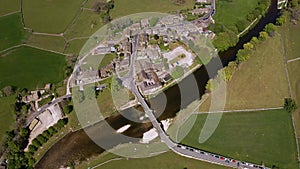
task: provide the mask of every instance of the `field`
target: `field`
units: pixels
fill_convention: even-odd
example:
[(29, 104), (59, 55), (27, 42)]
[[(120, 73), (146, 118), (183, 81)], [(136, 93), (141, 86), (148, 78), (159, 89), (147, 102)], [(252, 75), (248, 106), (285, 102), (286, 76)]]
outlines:
[(292, 92), (293, 96), (295, 99), (298, 105), (300, 105), (300, 78), (299, 74), (300, 70), (300, 60), (296, 61), (288, 63), (288, 69), (291, 85)]
[(35, 32), (56, 33), (63, 33), (71, 22), (72, 22), (76, 15), (79, 10), (83, 0), (63, 0), (65, 1), (57, 0), (42, 1), (40, 0), (27, 0), (23, 2), (23, 9), (24, 19), (26, 27), (32, 28)]
[(65, 53), (70, 54), (79, 54), (81, 49), (84, 45), (88, 39), (78, 39), (70, 41), (65, 51)]
[[(225, 109), (230, 110), (234, 110), (255, 108), (259, 108), (278, 107), (283, 105), (284, 98), (289, 96), (288, 91), (288, 85), (285, 73), (284, 66), (284, 62), (282, 51), (281, 44), (279, 36), (271, 38), (259, 45), (252, 57), (240, 66), (238, 70), (234, 74), (232, 79), (228, 82), (227, 87), (227, 93), (226, 104)], [(208, 111), (210, 100), (209, 98), (200, 108), (200, 111)]]
[(112, 17), (114, 19), (131, 14), (139, 13), (144, 12), (168, 12), (177, 11), (183, 9), (192, 8), (195, 2), (194, 0), (186, 0), (185, 4), (179, 6), (174, 4), (172, 0), (163, 0), (165, 1), (157, 0), (148, 1), (132, 0), (125, 0), (127, 1), (121, 0), (115, 0), (114, 3), (114, 7), (111, 11), (110, 14)]
[(0, 25), (1, 29), (0, 34), (0, 51), (8, 48), (13, 46), (21, 44), (25, 37), (25, 33), (23, 29), (23, 27), (21, 23), (21, 14), (19, 13), (15, 13), (17, 14), (7, 15), (9, 16), (0, 17)]
[(0, 57), (0, 75), (1, 79), (0, 88), (3, 88), (4, 86), (11, 85), (23, 88), (33, 89), (37, 87), (43, 87), (47, 83), (55, 83), (63, 80), (64, 76), (64, 69), (66, 62), (65, 56), (61, 55), (44, 51), (38, 49), (27, 47), (21, 47), (14, 50), (8, 52)]
[(10, 130), (10, 128), (14, 122), (15, 121), (14, 112), (14, 103), (16, 99), (16, 97), (14, 94), (13, 96), (5, 97), (0, 97), (0, 141), (1, 141), (6, 131)]
[(297, 157), (295, 140), (291, 120), (291, 116), (283, 110), (272, 110), (270, 111), (249, 112), (227, 113), (223, 114), (222, 118), (216, 130), (208, 140), (202, 144), (198, 143), (199, 136), (207, 115), (205, 114), (198, 115), (197, 120), (192, 129), (182, 142), (184, 144), (200, 148), (205, 150), (234, 158), (259, 164), (262, 162), (269, 167), (275, 165), (281, 168), (297, 168)]
[(38, 47), (49, 50), (51, 50), (59, 52), (64, 52), (65, 40), (64, 41), (63, 37), (49, 36), (39, 35), (31, 34), (28, 38), (26, 42), (27, 42), (27, 44)]
[(70, 39), (76, 37), (88, 37), (90, 36), (103, 26), (102, 19), (100, 15), (95, 13), (95, 12), (88, 10), (83, 10), (76, 21), (65, 34), (66, 38)]
[(230, 29), (231, 28), (239, 21), (237, 20), (246, 20), (247, 16), (257, 5), (257, 3), (261, 0), (235, 0), (231, 1), (225, 0), (217, 0), (216, 3), (216, 11), (217, 11), (213, 18), (215, 19), (215, 22), (225, 26), (225, 27)]
[[(278, 31), (281, 35), (283, 39), (285, 46), (286, 52), (286, 56), (289, 61), (289, 59), (293, 59), (299, 57), (300, 57), (299, 51), (300, 37), (300, 26), (299, 24), (295, 25), (290, 22), (288, 22), (278, 29)], [(291, 18), (287, 18), (288, 21)]]
[[(122, 165), (122, 169), (129, 169), (136, 168), (151, 169), (155, 168), (164, 169), (185, 169), (183, 168), (192, 169), (227, 169), (227, 167), (225, 167), (208, 163), (183, 157), (176, 154), (172, 152), (167, 152), (156, 156), (147, 158), (137, 159), (128, 159), (128, 160), (125, 158), (121, 160), (113, 161), (105, 164), (95, 168), (98, 169), (113, 169), (118, 168)], [(109, 154), (108, 155), (111, 159), (116, 157)], [(99, 163), (98, 164), (101, 164), (99, 160), (98, 159)]]
[(19, 11), (20, 9), (20, 0), (0, 0), (0, 16), (3, 15), (13, 12)]

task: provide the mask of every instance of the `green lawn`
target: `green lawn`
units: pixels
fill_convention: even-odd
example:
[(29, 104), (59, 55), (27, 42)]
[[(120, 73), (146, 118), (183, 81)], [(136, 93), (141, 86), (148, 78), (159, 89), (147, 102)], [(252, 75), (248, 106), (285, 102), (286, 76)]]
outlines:
[[(251, 58), (241, 65), (237, 71), (233, 74), (233, 78), (231, 80), (227, 85), (227, 93), (226, 104), (225, 109), (230, 110), (234, 110), (256, 108), (278, 107), (283, 105), (284, 98), (289, 96), (288, 89), (288, 85), (284, 68), (283, 57), (280, 39), (278, 35), (277, 37), (270, 38), (266, 41), (259, 45)], [(210, 98), (200, 107), (200, 111), (208, 111), (210, 103)]]
[(192, 159), (180, 156), (172, 152), (167, 152), (156, 156), (147, 158), (135, 159), (129, 159), (127, 160), (126, 158), (121, 160), (115, 161), (110, 162), (96, 168), (97, 169), (113, 169), (120, 168), (121, 165), (123, 169), (130, 169), (135, 168), (152, 169), (156, 168), (163, 169), (182, 169), (186, 167), (188, 169), (227, 169), (227, 167), (212, 164)]
[(76, 21), (66, 33), (66, 38), (70, 39), (76, 37), (88, 37), (90, 36), (103, 26), (102, 19), (99, 14), (96, 14), (95, 12), (88, 10), (83, 10), (80, 15)]
[(41, 35), (37, 35), (31, 34), (27, 40), (27, 44), (38, 47), (42, 48), (59, 52), (64, 52), (65, 41), (63, 37), (49, 36)]
[[(6, 131), (10, 130), (15, 120), (14, 114), (14, 105), (16, 98), (16, 97), (14, 94), (13, 96), (5, 97), (0, 97), (0, 140), (1, 141), (3, 137)], [(1, 144), (1, 142), (0, 142), (0, 146)]]
[(185, 4), (179, 6), (174, 4), (172, 0), (153, 0), (149, 1), (133, 0), (115, 0), (114, 3), (114, 7), (111, 11), (111, 15), (113, 19), (131, 14), (145, 12), (168, 12), (177, 11), (182, 9), (193, 8), (195, 1), (193, 0), (186, 0)]
[(65, 56), (41, 50), (28, 47), (21, 47), (14, 50), (9, 51), (0, 57), (0, 75), (1, 79), (0, 84), (0, 88), (3, 88), (4, 86), (11, 85), (16, 86), (21, 88), (25, 87), (26, 88), (33, 89), (37, 87), (43, 87), (47, 83), (56, 83), (62, 81), (64, 77), (64, 69), (66, 62)]
[(205, 150), (234, 158), (259, 164), (263, 161), (269, 168), (273, 165), (279, 166), (279, 168), (286, 168), (293, 169), (298, 168), (297, 161), (296, 145), (291, 120), (291, 116), (283, 110), (273, 110), (269, 111), (250, 112), (228, 113), (223, 114), (222, 118), (216, 130), (208, 140), (202, 144), (198, 143), (199, 136), (207, 115), (205, 114), (198, 115), (195, 124), (192, 129), (182, 142), (184, 144), (200, 148)]
[(216, 3), (216, 12), (214, 16), (213, 17), (216, 23), (217, 23), (221, 24), (230, 29), (233, 25), (234, 27), (238, 20), (246, 20), (247, 16), (257, 5), (257, 3), (261, 0), (217, 0)]
[(78, 39), (70, 41), (65, 51), (65, 53), (70, 54), (79, 54), (81, 49), (87, 41), (89, 39)]
[(13, 12), (20, 11), (20, 0), (0, 0), (0, 16), (3, 15)]
[(0, 51), (16, 45), (21, 44), (25, 37), (25, 33), (26, 34), (23, 28), (21, 21), (21, 14), (19, 13), (15, 13), (17, 14), (7, 15), (9, 16), (0, 17), (0, 25), (1, 29), (0, 34)]
[(61, 33), (65, 31), (68, 26), (73, 20), (80, 9), (81, 3), (82, 5), (83, 0), (28, 0), (23, 0), (23, 9), (25, 24), (26, 26), (32, 28), (35, 32), (57, 33)]

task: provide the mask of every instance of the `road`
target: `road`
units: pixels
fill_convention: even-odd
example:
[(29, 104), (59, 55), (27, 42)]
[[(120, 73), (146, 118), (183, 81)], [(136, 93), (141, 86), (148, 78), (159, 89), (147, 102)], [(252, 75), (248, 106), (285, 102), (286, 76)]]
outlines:
[(53, 105), (58, 103), (61, 102), (66, 99), (71, 98), (71, 94), (67, 94), (69, 95), (65, 95), (61, 97), (57, 98), (51, 102), (47, 103), (49, 104), (43, 105), (43, 106), (39, 108), (40, 109), (34, 112), (35, 113), (30, 114), (26, 121), (26, 125), (24, 126), (28, 127), (33, 120), (39, 115), (50, 107), (53, 106)]
[(125, 75), (126, 79), (124, 79), (126, 83), (122, 82), (135, 96), (137, 100), (143, 108), (145, 113), (151, 122), (153, 126), (157, 131), (160, 137), (162, 142), (163, 142), (174, 152), (182, 156), (215, 164), (236, 168), (249, 169), (265, 168), (265, 167), (240, 161), (227, 158), (221, 156), (216, 154), (214, 154), (190, 147), (178, 144), (171, 140), (164, 130), (161, 123), (157, 119), (154, 114), (156, 113), (151, 109), (147, 103), (145, 98), (142, 95), (135, 81), (136, 73), (134, 69), (135, 65), (136, 50), (136, 46), (138, 43), (138, 39), (136, 34), (133, 43), (133, 53), (130, 57), (130, 61), (129, 72)]
[(216, 5), (215, 1), (217, 0), (212, 0), (211, 7), (211, 8), (210, 12), (201, 17), (194, 21), (193, 22), (193, 23), (202, 22), (206, 20), (215, 14), (216, 9), (215, 5), (216, 7), (215, 3)]

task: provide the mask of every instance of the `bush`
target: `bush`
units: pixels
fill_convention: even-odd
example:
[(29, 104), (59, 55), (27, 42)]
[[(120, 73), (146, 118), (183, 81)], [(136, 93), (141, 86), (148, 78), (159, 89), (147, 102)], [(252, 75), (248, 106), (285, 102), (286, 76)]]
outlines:
[(41, 143), (41, 145), (45, 143), (45, 141), (46, 143), (48, 139), (41, 134), (39, 135), (38, 135), (36, 139)]
[(53, 136), (55, 134), (58, 132), (53, 126), (52, 126), (48, 128), (49, 133)]
[(294, 111), (298, 108), (297, 107), (295, 100), (294, 100), (291, 98), (285, 98), (284, 103), (284, 109), (289, 113), (295, 112)]
[(31, 145), (30, 144), (28, 148), (29, 152), (35, 152), (38, 148), (32, 144)]
[(36, 139), (38, 138), (36, 138), (32, 140), (32, 145), (36, 147), (40, 147), (42, 144)]

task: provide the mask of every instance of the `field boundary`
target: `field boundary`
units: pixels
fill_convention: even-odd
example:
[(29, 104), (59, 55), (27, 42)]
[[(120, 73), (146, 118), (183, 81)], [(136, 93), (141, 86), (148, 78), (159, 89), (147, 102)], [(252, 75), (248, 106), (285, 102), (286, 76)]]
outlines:
[(21, 10), (16, 11), (12, 12), (2, 15), (0, 15), (0, 18), (3, 17), (7, 16), (18, 13), (21, 13)]
[(237, 35), (238, 39), (240, 36), (241, 35), (243, 34), (250, 29), (253, 24), (255, 24), (255, 22), (256, 22), (258, 18), (257, 18), (249, 24), (244, 30)]
[(253, 112), (260, 111), (275, 110), (279, 110), (284, 108), (282, 107), (273, 107), (269, 108), (264, 108), (248, 109), (232, 110), (215, 111), (207, 112), (195, 112), (192, 114), (202, 114), (217, 113), (231, 113), (246, 112)]
[(291, 59), (286, 62), (288, 63), (293, 62), (299, 60), (300, 60), (300, 57), (296, 57), (298, 58)]
[[(286, 74), (286, 77), (288, 82), (289, 94), (292, 99), (293, 97), (291, 87), (290, 78), (289, 80), (289, 75), (288, 71), (287, 64), (289, 61), (287, 61), (286, 53), (285, 51), (284, 42), (280, 33), (277, 33), (280, 38), (280, 40), (282, 48), (282, 53), (284, 61), (284, 65)], [(299, 147), (298, 138), (296, 130), (295, 122), (293, 114), (291, 116), (292, 124), (294, 132), (294, 136), (296, 143), (297, 154), (298, 164), (298, 168), (300, 168), (300, 156)], [(292, 60), (294, 60), (293, 58)]]
[(111, 162), (114, 161), (124, 160), (125, 159), (120, 157), (118, 158), (114, 158), (106, 161), (95, 166), (91, 167), (91, 169), (94, 169), (101, 166)]

